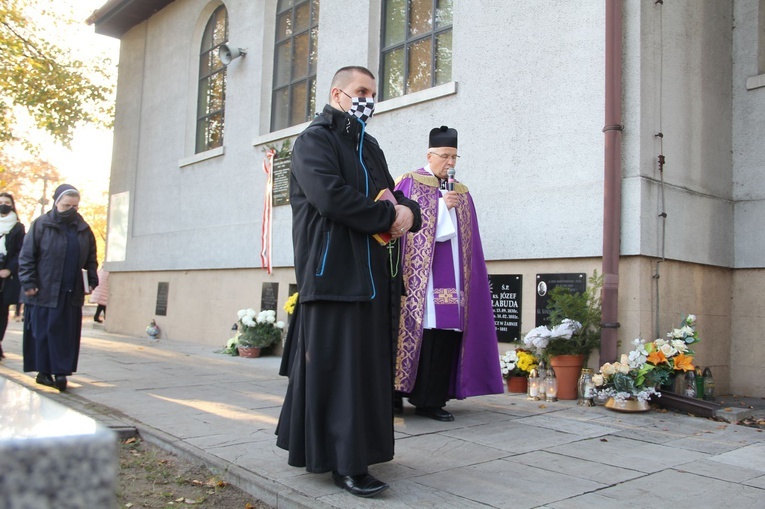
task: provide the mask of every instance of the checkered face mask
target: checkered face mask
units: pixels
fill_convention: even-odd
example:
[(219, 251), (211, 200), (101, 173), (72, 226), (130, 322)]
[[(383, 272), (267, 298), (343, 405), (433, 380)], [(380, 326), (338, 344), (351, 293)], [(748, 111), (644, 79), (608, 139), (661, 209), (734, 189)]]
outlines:
[(365, 123), (373, 116), (375, 106), (373, 97), (352, 97), (343, 91), (340, 91), (352, 100), (352, 105), (348, 112), (350, 114), (355, 116)]

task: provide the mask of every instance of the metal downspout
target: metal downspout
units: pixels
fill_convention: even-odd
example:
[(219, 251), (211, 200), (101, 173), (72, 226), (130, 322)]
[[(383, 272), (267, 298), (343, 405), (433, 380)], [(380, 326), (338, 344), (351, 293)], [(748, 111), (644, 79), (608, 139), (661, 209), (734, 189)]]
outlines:
[(620, 241), (621, 209), (621, 143), (623, 126), (621, 122), (622, 60), (622, 0), (606, 0), (605, 116), (604, 139), (605, 137), (603, 250), (602, 271), (603, 277), (600, 364), (614, 361), (617, 356), (618, 297)]

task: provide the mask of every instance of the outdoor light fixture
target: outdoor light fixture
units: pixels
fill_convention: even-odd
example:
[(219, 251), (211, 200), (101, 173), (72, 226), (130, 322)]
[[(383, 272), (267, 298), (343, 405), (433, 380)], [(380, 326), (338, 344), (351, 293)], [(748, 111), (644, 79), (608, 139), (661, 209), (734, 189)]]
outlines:
[(224, 44), (219, 47), (218, 55), (223, 65), (228, 66), (234, 59), (245, 56), (247, 54), (247, 50), (243, 48), (233, 47), (227, 44)]

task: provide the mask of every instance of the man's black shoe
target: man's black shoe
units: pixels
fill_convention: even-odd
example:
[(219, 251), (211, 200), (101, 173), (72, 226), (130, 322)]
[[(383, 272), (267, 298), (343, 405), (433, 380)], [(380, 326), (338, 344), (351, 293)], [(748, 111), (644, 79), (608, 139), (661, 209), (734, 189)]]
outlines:
[(443, 422), (449, 422), (454, 421), (454, 417), (450, 412), (446, 411), (442, 408), (425, 408), (417, 407), (415, 411), (416, 415), (431, 418), (431, 419)]
[(367, 473), (358, 475), (346, 476), (333, 472), (332, 477), (335, 485), (346, 490), (353, 495), (361, 497), (372, 497), (383, 491), (390, 486)]
[(67, 377), (63, 375), (56, 375), (55, 378), (55, 387), (61, 392), (65, 392), (67, 387)]
[(38, 373), (37, 377), (36, 378), (36, 383), (47, 386), (51, 387), (55, 387), (55, 382), (50, 374), (42, 373)]

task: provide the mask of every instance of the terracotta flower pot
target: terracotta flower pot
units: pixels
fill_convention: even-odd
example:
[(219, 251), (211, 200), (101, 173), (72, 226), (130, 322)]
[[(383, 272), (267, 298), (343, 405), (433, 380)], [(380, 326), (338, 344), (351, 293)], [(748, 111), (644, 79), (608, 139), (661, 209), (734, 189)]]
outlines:
[(513, 393), (526, 393), (528, 381), (527, 377), (523, 376), (509, 376), (506, 380), (508, 392)]
[(550, 362), (558, 382), (558, 391), (557, 398), (560, 400), (574, 400), (578, 398), (578, 381), (584, 361), (584, 354), (577, 355), (562, 355), (551, 357)]
[(239, 356), (247, 358), (255, 358), (260, 357), (261, 351), (261, 347), (254, 347), (238, 346), (237, 349), (239, 353)]

